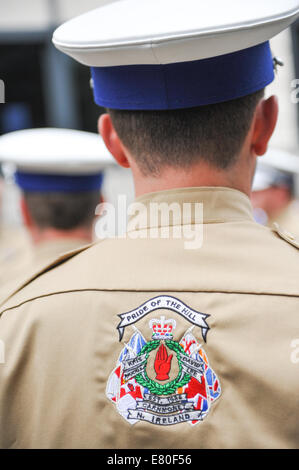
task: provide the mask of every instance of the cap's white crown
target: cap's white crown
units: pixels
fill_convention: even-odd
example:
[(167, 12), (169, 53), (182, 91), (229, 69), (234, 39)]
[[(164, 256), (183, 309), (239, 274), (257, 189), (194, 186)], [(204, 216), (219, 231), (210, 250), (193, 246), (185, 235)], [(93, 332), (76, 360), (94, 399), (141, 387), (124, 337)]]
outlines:
[(236, 0), (175, 0), (123, 0), (109, 4), (68, 21), (55, 31), (53, 41), (56, 47), (83, 64), (90, 66), (105, 66), (143, 64), (163, 64), (197, 60), (221, 55), (244, 49), (265, 42), (289, 26), (298, 17), (299, 7), (299, 0), (252, 0), (248, 1)]
[(55, 128), (39, 128), (37, 129), (28, 129), (8, 133), (0, 137), (0, 162), (13, 164), (20, 170), (34, 173), (77, 174), (91, 174), (99, 172), (106, 167), (114, 164), (114, 159), (108, 151), (101, 137), (97, 134), (75, 130)]

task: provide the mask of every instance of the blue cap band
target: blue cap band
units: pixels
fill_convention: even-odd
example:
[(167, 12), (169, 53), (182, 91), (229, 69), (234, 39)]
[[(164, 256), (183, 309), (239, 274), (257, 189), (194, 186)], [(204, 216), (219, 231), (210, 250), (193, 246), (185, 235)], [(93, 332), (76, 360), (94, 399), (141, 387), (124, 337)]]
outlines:
[(114, 109), (137, 110), (161, 110), (186, 108), (218, 103), (242, 97), (262, 89), (274, 80), (274, 72), (273, 61), (269, 41), (256, 46), (236, 52), (202, 60), (162, 65), (139, 65), (104, 67), (95, 67), (91, 69), (94, 86), (94, 93), (95, 101), (98, 105)]
[(101, 188), (103, 180), (103, 174), (100, 173), (93, 175), (76, 176), (78, 175), (71, 176), (50, 174), (37, 174), (20, 172), (18, 171), (15, 175), (15, 179), (16, 183), (22, 190), (42, 192), (80, 192), (97, 190)]

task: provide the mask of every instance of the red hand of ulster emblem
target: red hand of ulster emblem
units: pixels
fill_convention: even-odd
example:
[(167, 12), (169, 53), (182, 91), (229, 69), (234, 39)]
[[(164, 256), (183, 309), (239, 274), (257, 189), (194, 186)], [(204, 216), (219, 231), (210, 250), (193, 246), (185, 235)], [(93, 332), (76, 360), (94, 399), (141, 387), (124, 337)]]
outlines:
[(164, 345), (165, 344), (161, 344), (156, 355), (156, 356), (154, 364), (154, 368), (156, 373), (156, 380), (164, 381), (169, 379), (169, 375), (168, 375), (171, 367), (171, 363), (173, 355), (172, 354), (168, 356), (167, 351)]

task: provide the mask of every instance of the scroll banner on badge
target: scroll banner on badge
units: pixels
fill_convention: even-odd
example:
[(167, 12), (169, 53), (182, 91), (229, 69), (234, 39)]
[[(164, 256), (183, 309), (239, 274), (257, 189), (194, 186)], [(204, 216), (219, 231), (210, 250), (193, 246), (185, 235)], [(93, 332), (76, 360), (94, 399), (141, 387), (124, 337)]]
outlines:
[(146, 421), (153, 424), (165, 426), (173, 425), (178, 424), (183, 422), (194, 421), (198, 421), (203, 419), (202, 411), (192, 411), (183, 413), (179, 413), (174, 415), (163, 415), (159, 416), (152, 413), (132, 409), (129, 409), (127, 419), (130, 419)]
[(147, 412), (152, 412), (159, 415), (167, 415), (179, 412), (187, 411), (189, 412), (194, 410), (194, 402), (188, 402), (187, 394), (173, 395), (169, 397), (160, 397), (145, 393), (143, 400), (137, 399), (136, 406), (136, 410), (141, 410)]
[(128, 326), (133, 324), (140, 320), (155, 310), (163, 309), (170, 310), (180, 315), (192, 324), (201, 328), (203, 338), (206, 343), (206, 337), (209, 327), (206, 320), (210, 315), (199, 312), (193, 309), (178, 299), (172, 296), (161, 295), (153, 298), (144, 303), (135, 309), (118, 315), (121, 319), (121, 320), (117, 328), (119, 331), (119, 341), (122, 340), (124, 333), (124, 329)]
[(200, 382), (201, 382), (201, 378), (204, 372), (204, 365), (198, 361), (188, 356), (185, 356), (181, 355), (181, 364), (182, 368), (186, 374), (190, 375), (194, 378)]
[(144, 354), (140, 356), (137, 356), (134, 358), (123, 361), (123, 377), (125, 381), (127, 381), (143, 371), (146, 363), (147, 361), (147, 354)]

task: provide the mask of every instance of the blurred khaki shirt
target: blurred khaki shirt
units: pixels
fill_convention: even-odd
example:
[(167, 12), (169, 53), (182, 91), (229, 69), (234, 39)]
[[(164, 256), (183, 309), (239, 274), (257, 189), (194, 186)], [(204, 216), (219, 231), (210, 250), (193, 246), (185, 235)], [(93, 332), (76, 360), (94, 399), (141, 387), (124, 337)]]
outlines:
[(16, 234), (15, 231), (5, 231), (6, 236), (2, 244), (2, 251), (3, 255), (0, 259), (0, 304), (20, 285), (25, 281), (61, 255), (69, 251), (72, 251), (87, 244), (86, 240), (77, 238), (68, 237), (49, 240), (41, 242), (35, 245), (31, 242), (24, 230), (19, 229), (20, 234)]
[[(154, 193), (140, 197), (126, 238), (108, 239), (63, 257), (17, 292), (1, 309), (0, 337), (5, 348), (5, 359), (0, 366), (0, 446), (6, 448), (299, 448), (299, 365), (294, 347), (299, 339), (299, 273), (298, 242), (278, 228), (276, 232), (254, 223), (250, 201), (242, 192), (225, 188), (190, 188)], [(155, 223), (148, 216), (150, 203), (172, 204), (171, 219)], [(190, 231), (203, 228), (203, 245), (187, 249)], [(188, 222), (188, 204), (203, 203), (203, 227), (200, 210), (194, 212)], [(167, 237), (168, 227), (177, 233), (183, 228), (184, 238)]]
[(27, 267), (31, 260), (31, 245), (25, 229), (21, 228), (22, 227), (6, 226), (0, 225), (0, 291), (4, 286), (12, 281), (22, 273)]
[(270, 219), (268, 225), (271, 227), (273, 223), (277, 223), (286, 230), (290, 232), (291, 234), (296, 236), (296, 238), (299, 238), (299, 200), (293, 200), (278, 216)]

